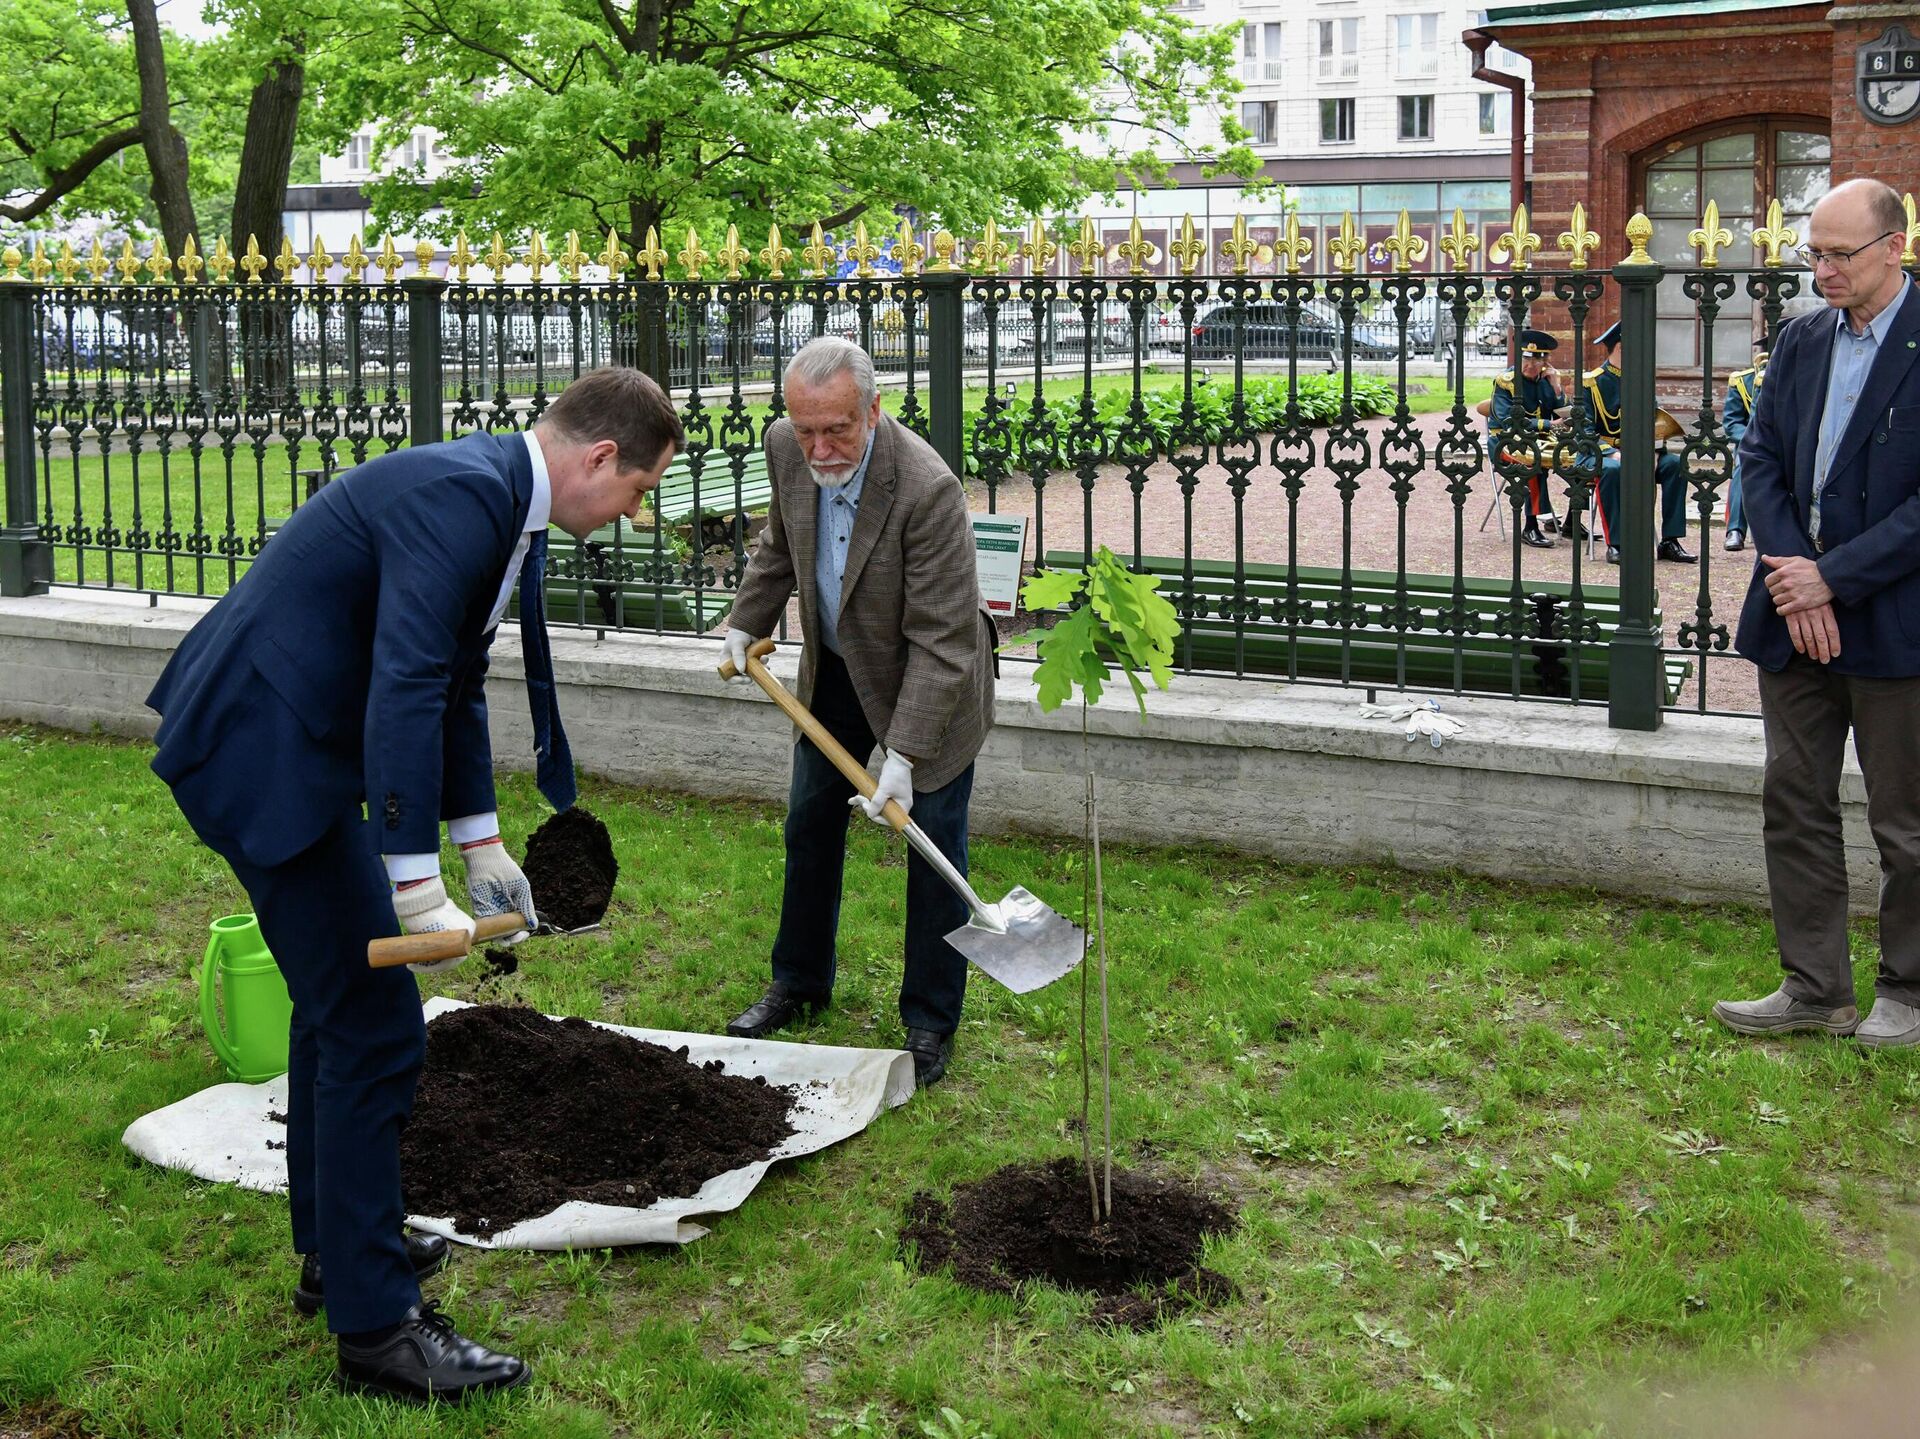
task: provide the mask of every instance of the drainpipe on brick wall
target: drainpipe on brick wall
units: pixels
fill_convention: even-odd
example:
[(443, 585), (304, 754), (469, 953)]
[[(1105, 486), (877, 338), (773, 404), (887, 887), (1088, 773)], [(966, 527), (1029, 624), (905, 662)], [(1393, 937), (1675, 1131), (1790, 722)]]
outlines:
[(1461, 38), (1473, 57), (1472, 78), (1508, 89), (1511, 93), (1511, 125), (1510, 162), (1511, 210), (1517, 210), (1526, 200), (1526, 179), (1525, 156), (1526, 127), (1525, 112), (1526, 80), (1521, 76), (1489, 68), (1485, 62), (1486, 53), (1496, 41), (1480, 30), (1468, 30)]

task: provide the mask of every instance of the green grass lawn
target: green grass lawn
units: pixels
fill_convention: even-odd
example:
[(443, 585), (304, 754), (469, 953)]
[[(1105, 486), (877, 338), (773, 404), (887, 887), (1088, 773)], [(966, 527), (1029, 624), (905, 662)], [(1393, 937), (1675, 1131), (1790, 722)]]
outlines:
[[(1218, 852), (1113, 848), (1108, 856), (1119, 1140), (1124, 1162), (1150, 1162), (1228, 1197), (1242, 1223), (1207, 1254), (1237, 1297), (1140, 1335), (1089, 1327), (1086, 1300), (1047, 1288), (991, 1298), (913, 1271), (895, 1238), (910, 1194), (1077, 1149), (1076, 984), (1017, 999), (976, 975), (950, 1078), (846, 1144), (776, 1168), (746, 1205), (688, 1248), (558, 1255), (461, 1253), (429, 1290), (476, 1336), (531, 1358), (536, 1387), (491, 1407), (431, 1417), (336, 1394), (323, 1330), (294, 1316), (284, 1202), (141, 1164), (118, 1141), (129, 1120), (221, 1079), (197, 1020), (195, 974), (209, 919), (246, 907), (228, 871), (196, 841), (146, 767), (147, 746), (0, 726), (0, 874), (8, 897), (0, 962), (0, 1101), (10, 1136), (0, 1174), (0, 1415), (24, 1410), (54, 1433), (121, 1435), (1052, 1436), (1597, 1434), (1611, 1394), (1729, 1371), (1788, 1373), (1823, 1345), (1869, 1330), (1914, 1271), (1920, 1055), (1867, 1053), (1833, 1040), (1738, 1041), (1703, 1019), (1714, 997), (1763, 993), (1775, 980), (1769, 925), (1758, 911), (1653, 905), (1386, 870), (1294, 868)], [(781, 877), (780, 811), (587, 783), (583, 801), (609, 824), (623, 868), (607, 931), (525, 948), (518, 997), (546, 1011), (666, 1028), (715, 1029), (761, 990)], [(837, 1006), (803, 1037), (832, 1044), (892, 1045), (903, 890), (901, 848), (858, 825), (849, 868)], [(987, 893), (1022, 882), (1068, 913), (1082, 888), (1074, 848), (1022, 837), (976, 844), (974, 874)], [(542, 813), (529, 780), (502, 781), (504, 828), (516, 845)], [(479, 963), (427, 981), (455, 998), (473, 994)], [(1863, 994), (1871, 991), (1871, 937), (1855, 942)]]

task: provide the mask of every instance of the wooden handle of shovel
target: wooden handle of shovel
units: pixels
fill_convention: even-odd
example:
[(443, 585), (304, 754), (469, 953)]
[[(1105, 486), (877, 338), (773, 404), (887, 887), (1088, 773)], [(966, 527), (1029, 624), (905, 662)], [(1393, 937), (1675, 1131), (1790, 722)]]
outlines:
[[(876, 781), (831, 734), (765, 667), (761, 660), (778, 648), (773, 639), (761, 639), (748, 649), (747, 673), (833, 764), (864, 798), (871, 798), (877, 787)], [(911, 822), (908, 812), (895, 801), (890, 799), (882, 813), (896, 831), (904, 831)], [(719, 669), (722, 678), (730, 679), (738, 672), (730, 661), (723, 661)]]
[(418, 963), (435, 962), (470, 954), (473, 944), (509, 935), (528, 928), (523, 915), (514, 912), (479, 918), (472, 936), (460, 929), (403, 935), (372, 940), (368, 946), (369, 967), (382, 968)]

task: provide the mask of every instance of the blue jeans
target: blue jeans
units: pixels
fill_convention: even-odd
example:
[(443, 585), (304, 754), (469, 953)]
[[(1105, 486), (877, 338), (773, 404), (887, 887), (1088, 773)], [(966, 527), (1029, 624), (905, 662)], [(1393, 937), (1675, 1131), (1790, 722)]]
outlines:
[[(836, 940), (852, 786), (812, 742), (803, 736), (795, 743), (787, 822), (785, 881), (780, 924), (772, 952), (772, 977), (799, 994), (822, 1002), (831, 995), (836, 969)], [(967, 977), (967, 961), (944, 937), (967, 922), (968, 907), (917, 852), (908, 851), (904, 974), (898, 1008), (904, 1025), (948, 1035), (958, 1027)], [(865, 763), (878, 743), (862, 712), (842, 659), (822, 646), (811, 707), (816, 717), (858, 761)], [(968, 872), (967, 825), (973, 770), (972, 764), (941, 789), (915, 794), (910, 816), (963, 876)]]

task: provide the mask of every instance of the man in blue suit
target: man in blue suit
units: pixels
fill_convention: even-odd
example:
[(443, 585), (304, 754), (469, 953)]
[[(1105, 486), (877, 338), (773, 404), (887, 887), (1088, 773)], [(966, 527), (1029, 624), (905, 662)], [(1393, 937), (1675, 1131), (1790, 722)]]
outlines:
[(200, 837), (229, 863), (248, 894), (292, 998), (287, 1152), (293, 1245), (305, 1258), (295, 1302), (308, 1313), (326, 1305), (343, 1386), (425, 1402), (525, 1384), (525, 1363), (465, 1339), (420, 1294), (418, 1279), (445, 1260), (445, 1240), (403, 1234), (399, 1141), (425, 1055), (425, 1032), (417, 984), (403, 969), (368, 967), (367, 943), (392, 934), (474, 927), (440, 879), (440, 822), (463, 853), (472, 914), (535, 913), (527, 880), (499, 841), (484, 694), (488, 647), (517, 580), (542, 792), (561, 810), (573, 803), (573, 771), (552, 699), (551, 663), (538, 602), (549, 522), (578, 537), (638, 509), (683, 439), (671, 401), (639, 371), (605, 368), (573, 381), (529, 431), (398, 450), (354, 468), (298, 509), (232, 590), (189, 632), (147, 701), (162, 716), (153, 766)]
[[(1814, 208), (1803, 253), (1829, 309), (1795, 319), (1780, 331), (1740, 454), (1746, 513), (1759, 555), (1735, 643), (1758, 667), (1767, 751), (1762, 803), (1768, 876), (1784, 982), (1764, 999), (1715, 1004), (1716, 1018), (1743, 1035), (1809, 1031), (1848, 1035), (1871, 1047), (1920, 1044), (1920, 295), (1901, 267), (1907, 220), (1897, 192), (1876, 180), (1856, 179), (1835, 187)], [(1863, 1021), (1856, 1010), (1847, 934), (1848, 890), (1838, 786), (1849, 730), (1865, 777), (1869, 824), (1881, 857), (1880, 956), (1874, 1006)]]

